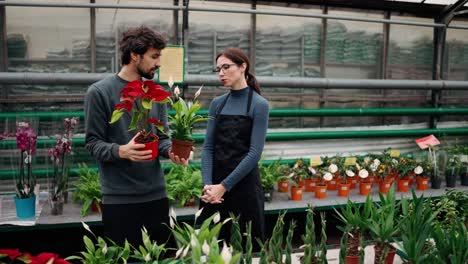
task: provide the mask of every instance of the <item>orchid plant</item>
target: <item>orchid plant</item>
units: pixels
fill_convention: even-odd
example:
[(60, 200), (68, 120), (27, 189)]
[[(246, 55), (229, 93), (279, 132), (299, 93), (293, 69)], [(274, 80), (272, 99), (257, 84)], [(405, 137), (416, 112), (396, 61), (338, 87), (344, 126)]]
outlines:
[(34, 188), (36, 184), (36, 180), (32, 172), (32, 156), (35, 155), (36, 148), (37, 136), (36, 132), (30, 127), (29, 123), (25, 122), (19, 122), (17, 126), (16, 138), (17, 146), (20, 151), (20, 165), (19, 178), (16, 182), (16, 196), (21, 199), (33, 197), (34, 195)]
[(155, 139), (155, 135), (151, 133), (150, 124), (154, 125), (158, 130), (163, 131), (163, 126), (164, 124), (155, 118), (151, 118), (149, 114), (154, 102), (159, 103), (165, 103), (169, 101), (170, 94), (167, 92), (159, 85), (150, 80), (144, 81), (136, 80), (128, 83), (121, 91), (121, 102), (115, 105), (110, 122), (110, 124), (114, 123), (120, 119), (125, 112), (131, 113), (131, 121), (129, 127), (129, 131), (137, 129), (141, 135), (135, 140), (139, 143), (147, 143), (152, 141)]
[(54, 148), (48, 149), (48, 153), (52, 162), (54, 171), (54, 177), (52, 183), (51, 201), (57, 201), (66, 189), (68, 180), (68, 171), (66, 165), (67, 156), (71, 154), (72, 148), (72, 140), (73, 134), (78, 122), (79, 118), (77, 116), (72, 118), (64, 118), (64, 133), (57, 139), (56, 144)]

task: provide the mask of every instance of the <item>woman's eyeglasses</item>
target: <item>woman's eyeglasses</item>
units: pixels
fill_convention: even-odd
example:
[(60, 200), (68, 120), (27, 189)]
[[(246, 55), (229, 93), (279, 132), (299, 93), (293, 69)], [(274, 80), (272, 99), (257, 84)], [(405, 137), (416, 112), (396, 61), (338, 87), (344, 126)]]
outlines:
[(237, 65), (234, 63), (232, 64), (224, 64), (219, 67), (217, 67), (212, 71), (218, 73), (222, 70), (224, 72), (230, 68), (232, 66)]

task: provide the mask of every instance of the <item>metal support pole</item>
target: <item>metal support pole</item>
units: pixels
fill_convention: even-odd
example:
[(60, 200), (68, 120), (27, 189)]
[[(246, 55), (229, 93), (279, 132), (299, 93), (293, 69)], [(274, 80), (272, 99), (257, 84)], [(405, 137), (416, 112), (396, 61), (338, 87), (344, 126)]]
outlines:
[[(320, 57), (320, 74), (321, 78), (325, 78), (326, 74), (326, 66), (325, 68), (326, 60), (326, 46), (327, 34), (328, 22), (326, 18), (322, 18), (321, 28)], [(323, 101), (325, 91), (323, 88), (320, 92), (319, 97), (319, 108), (323, 108), (325, 104), (324, 99)], [(324, 15), (328, 14), (328, 8), (326, 5), (322, 7), (322, 11)], [(320, 117), (319, 126), (322, 127), (324, 122), (324, 117)]]
[[(179, 20), (179, 11), (177, 10), (173, 10), (173, 30), (172, 39), (172, 43), (177, 44), (179, 44), (179, 26), (178, 28)], [(173, 3), (174, 6), (178, 6), (179, 4), (179, 0), (174, 0)]]
[[(4, 72), (8, 71), (8, 61), (7, 42), (6, 19), (6, 17), (5, 6), (0, 6), (0, 72)], [(8, 98), (8, 93), (9, 87), (5, 85), (0, 85), (0, 98), (4, 99)], [(0, 112), (3, 112), (3, 108), (4, 108), (3, 104), (0, 104)], [(0, 0), (0, 2), (4, 1), (5, 0)]]
[[(390, 29), (390, 24), (383, 24), (383, 39), (381, 49), (381, 64), (380, 78), (383, 79), (387, 79), (387, 73), (389, 45)], [(384, 13), (384, 18), (386, 19), (390, 19), (391, 17), (391, 13), (392, 12), (388, 11)], [(386, 121), (386, 117), (382, 116), (380, 122), (381, 120), (381, 125), (384, 125)], [(385, 97), (386, 95), (386, 90), (382, 89), (380, 93)], [(385, 102), (384, 102), (379, 105), (383, 108), (385, 108)]]
[[(90, 60), (91, 72), (96, 72), (96, 11), (94, 7), (93, 7), (91, 8), (90, 9), (90, 56), (91, 56)], [(90, 3), (94, 4), (96, 0), (90, 0)]]
[[(256, 53), (256, 31), (257, 25), (256, 14), (251, 14), (250, 17), (250, 37), (249, 41), (250, 45), (249, 51), (250, 63), (250, 70), (254, 75), (255, 73)], [(251, 7), (254, 11), (256, 8), (256, 0), (253, 0), (251, 6)]]
[[(182, 42), (185, 48), (185, 50), (188, 54), (189, 50), (188, 48), (189, 40), (189, 0), (183, 0), (183, 7), (184, 7), (183, 11), (182, 32)], [(185, 93), (188, 88), (187, 82), (186, 81), (182, 86), (182, 95), (183, 97)], [(184, 72), (187, 73), (188, 61), (188, 56), (185, 56), (185, 67)]]

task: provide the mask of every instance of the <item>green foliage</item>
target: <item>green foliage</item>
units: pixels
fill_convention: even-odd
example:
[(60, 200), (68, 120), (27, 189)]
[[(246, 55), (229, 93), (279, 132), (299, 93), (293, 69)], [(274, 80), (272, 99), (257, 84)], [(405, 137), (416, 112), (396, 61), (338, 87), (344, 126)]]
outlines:
[(251, 236), (252, 223), (249, 221), (246, 226), (246, 245), (244, 259), (244, 263), (247, 264), (251, 264), (252, 262), (252, 249), (253, 251), (252, 242), (252, 234)]
[(190, 167), (186, 167), (181, 165), (173, 165), (170, 170), (165, 176), (168, 199), (173, 202), (176, 201), (178, 206), (182, 207), (187, 203), (201, 196), (202, 192), (202, 180), (201, 171)]
[(319, 248), (320, 248), (320, 252), (319, 256), (317, 260), (317, 264), (326, 264), (328, 263), (327, 258), (327, 247), (326, 243), (327, 243), (326, 224), (326, 220), (325, 213), (323, 212), (320, 213), (321, 219), (321, 240)]
[(440, 224), (436, 224), (433, 230), (432, 234), (434, 241), (436, 247), (431, 257), (432, 263), (445, 264), (445, 263), (454, 264), (465, 264), (468, 259), (468, 235), (466, 225), (457, 218), (451, 226), (447, 228), (443, 228)]
[(290, 264), (292, 263), (291, 259), (292, 251), (292, 242), (295, 226), (296, 228), (296, 224), (295, 221), (291, 221), (289, 227), (286, 239), (286, 253), (285, 251), (286, 257), (285, 264)]
[(444, 228), (449, 228), (454, 222), (458, 217), (463, 224), (468, 225), (468, 192), (460, 190), (448, 190), (445, 195), (430, 200), (429, 204), (432, 209), (437, 212), (435, 221), (436, 221)]
[(76, 188), (73, 195), (73, 199), (75, 202), (84, 203), (80, 211), (80, 216), (86, 216), (93, 203), (96, 203), (98, 206), (102, 199), (102, 195), (100, 182), (99, 177), (99, 173), (88, 168), (86, 164), (81, 164), (78, 173), (79, 178), (76, 183), (75, 188)]
[[(160, 261), (167, 249), (164, 244), (158, 245), (156, 241), (151, 241), (146, 229), (142, 228), (142, 237), (143, 245), (141, 245), (137, 248), (133, 248), (133, 252), (132, 257), (144, 263), (154, 263), (154, 261)], [(157, 262), (160, 263), (162, 262)]]
[(281, 160), (277, 160), (267, 166), (266, 166), (261, 163), (259, 165), (259, 169), (261, 180), (263, 190), (265, 193), (269, 192), (273, 190), (275, 185), (278, 181), (283, 179), (287, 179), (287, 176), (289, 168), (288, 165), (282, 164), (281, 165)]
[(304, 244), (304, 255), (301, 261), (302, 264), (309, 264), (313, 262), (311, 261), (315, 258), (317, 249), (316, 248), (316, 238), (315, 231), (314, 214), (313, 207), (309, 204), (308, 206), (306, 218), (306, 222), (305, 233), (306, 234), (302, 235), (302, 240)]
[(400, 256), (405, 260), (411, 263), (417, 264), (420, 263), (428, 263), (429, 259), (429, 254), (426, 245), (426, 241), (430, 238), (433, 221), (436, 215), (429, 206), (425, 206), (423, 196), (418, 198), (413, 189), (412, 194), (412, 200), (410, 201), (404, 198), (401, 203), (403, 216), (400, 227), (401, 239), (400, 246), (401, 252)]
[[(239, 253), (241, 254), (243, 253), (242, 240), (242, 236), (239, 223), (239, 216), (235, 216), (234, 214), (230, 213), (230, 218), (232, 219), (232, 223), (230, 233), (231, 231), (230, 243), (233, 248), (235, 253)], [(241, 256), (241, 261), (243, 261), (242, 254)]]
[(91, 231), (87, 225), (83, 223), (85, 229), (89, 231), (93, 236), (96, 243), (86, 235), (82, 238), (85, 245), (85, 251), (80, 252), (80, 255), (66, 258), (66, 260), (77, 260), (84, 264), (98, 264), (121, 263), (126, 263), (131, 251), (129, 243), (126, 241), (123, 247), (118, 246), (113, 241), (107, 242), (102, 238), (95, 236), (95, 234)]
[(208, 120), (208, 117), (204, 117), (195, 113), (200, 109), (200, 105), (197, 101), (193, 102), (186, 102), (183, 98), (178, 98), (176, 102), (171, 105), (176, 112), (175, 116), (169, 116), (169, 125), (172, 131), (171, 136), (172, 138), (184, 141), (192, 141), (192, 130), (194, 124), (203, 121)]

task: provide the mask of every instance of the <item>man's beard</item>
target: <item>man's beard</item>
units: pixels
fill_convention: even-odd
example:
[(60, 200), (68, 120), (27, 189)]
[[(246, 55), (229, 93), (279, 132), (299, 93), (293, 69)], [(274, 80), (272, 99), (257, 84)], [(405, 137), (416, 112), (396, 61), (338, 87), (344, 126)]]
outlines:
[(148, 72), (144, 72), (139, 66), (137, 66), (137, 70), (138, 74), (146, 79), (151, 80), (153, 79), (155, 73), (154, 72), (159, 68), (157, 67), (155, 68), (153, 74), (150, 69)]

